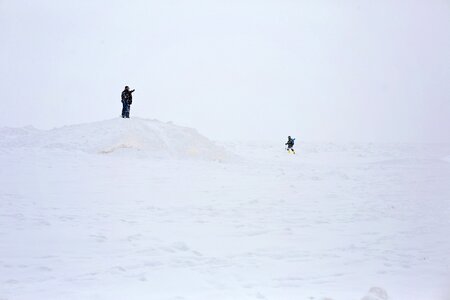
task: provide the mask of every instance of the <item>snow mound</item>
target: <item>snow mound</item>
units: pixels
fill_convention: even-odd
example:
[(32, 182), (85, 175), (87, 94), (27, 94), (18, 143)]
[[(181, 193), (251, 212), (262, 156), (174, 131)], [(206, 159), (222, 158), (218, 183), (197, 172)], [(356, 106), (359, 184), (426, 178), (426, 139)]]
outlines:
[(231, 156), (226, 151), (193, 129), (153, 120), (137, 118), (127, 119), (116, 118), (109, 120), (85, 124), (67, 126), (50, 130), (38, 130), (32, 127), (18, 128), (0, 128), (1, 139), (0, 144), (3, 148), (30, 148), (53, 149), (69, 151), (80, 151), (105, 155), (126, 155), (132, 153), (161, 158), (176, 158), (183, 159), (190, 158), (221, 161)]
[(372, 287), (369, 291), (366, 296), (361, 299), (364, 300), (388, 300), (388, 296), (387, 292), (383, 289), (379, 287)]

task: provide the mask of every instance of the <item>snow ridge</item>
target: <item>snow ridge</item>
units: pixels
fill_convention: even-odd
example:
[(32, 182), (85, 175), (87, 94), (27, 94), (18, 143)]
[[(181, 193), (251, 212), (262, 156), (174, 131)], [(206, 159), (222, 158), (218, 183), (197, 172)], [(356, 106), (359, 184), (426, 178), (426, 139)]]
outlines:
[(1, 148), (21, 148), (30, 147), (38, 149), (53, 149), (69, 151), (81, 151), (94, 154), (113, 155), (136, 154), (158, 158), (195, 159), (222, 161), (232, 156), (224, 149), (200, 134), (194, 129), (175, 125), (171, 123), (166, 123), (155, 120), (137, 118), (127, 119), (116, 118), (109, 120), (85, 124), (66, 126), (45, 131), (29, 127), (21, 128), (0, 128), (1, 139), (0, 144)]

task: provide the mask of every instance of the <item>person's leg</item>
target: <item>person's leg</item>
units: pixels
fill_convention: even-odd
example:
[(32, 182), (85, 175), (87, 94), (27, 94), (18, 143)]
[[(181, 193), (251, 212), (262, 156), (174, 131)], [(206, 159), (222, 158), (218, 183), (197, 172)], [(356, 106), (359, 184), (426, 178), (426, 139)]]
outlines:
[(129, 118), (130, 116), (130, 104), (127, 104), (126, 114), (126, 118)]
[(129, 112), (129, 105), (125, 102), (124, 101), (123, 110), (123, 118), (127, 118), (127, 116)]
[(126, 106), (125, 102), (122, 102), (123, 105), (122, 110), (122, 118), (125, 118), (126, 114)]
[(289, 146), (288, 147), (288, 152), (291, 153), (291, 151), (294, 155), (295, 153), (295, 152), (292, 145), (291, 145)]

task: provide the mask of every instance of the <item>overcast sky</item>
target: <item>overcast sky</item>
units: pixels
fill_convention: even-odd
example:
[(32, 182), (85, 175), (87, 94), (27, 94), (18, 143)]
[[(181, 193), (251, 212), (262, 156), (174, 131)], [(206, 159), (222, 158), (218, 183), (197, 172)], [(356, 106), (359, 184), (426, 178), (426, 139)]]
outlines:
[(120, 94), (126, 84), (136, 89), (130, 115), (167, 121), (195, 128), (208, 137), (218, 140), (249, 139), (270, 140), (285, 139), (289, 133), (301, 140), (343, 141), (390, 141), (450, 142), (450, 0), (308, 1), (269, 0), (147, 1), (96, 1), (0, 0), (0, 78), (2, 111), (0, 126), (19, 126), (30, 125), (45, 128), (119, 117), (121, 111)]

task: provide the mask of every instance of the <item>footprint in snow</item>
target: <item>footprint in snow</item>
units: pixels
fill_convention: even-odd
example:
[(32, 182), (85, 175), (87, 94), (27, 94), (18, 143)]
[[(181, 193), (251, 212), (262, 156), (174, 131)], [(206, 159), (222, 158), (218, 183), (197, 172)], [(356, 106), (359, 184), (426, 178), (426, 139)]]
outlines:
[(102, 243), (106, 241), (107, 240), (106, 236), (102, 235), (98, 235), (94, 234), (95, 235), (90, 235), (90, 237), (95, 239), (96, 241), (97, 242)]
[(127, 271), (124, 267), (120, 266), (116, 266), (111, 269), (114, 271), (125, 272)]
[(172, 247), (173, 248), (180, 251), (185, 251), (189, 250), (189, 249), (185, 243), (181, 242), (176, 242), (171, 245)]
[(7, 280), (3, 283), (14, 285), (12, 284), (16, 284), (21, 283), (17, 280), (13, 279), (8, 279), (10, 280)]
[(259, 292), (256, 294), (256, 299), (267, 299), (264, 295)]
[(50, 268), (45, 266), (41, 266), (36, 269), (42, 272), (50, 272), (53, 270)]
[(379, 287), (372, 287), (366, 295), (366, 296), (361, 299), (362, 300), (386, 300), (388, 299), (388, 295), (386, 291), (383, 289)]
[(142, 236), (141, 234), (133, 234), (135, 235), (131, 235), (127, 237), (127, 241), (131, 242), (139, 240), (143, 237)]
[(43, 219), (38, 219), (37, 221), (36, 219), (36, 223), (37, 225), (50, 226), (51, 224), (51, 223)]

